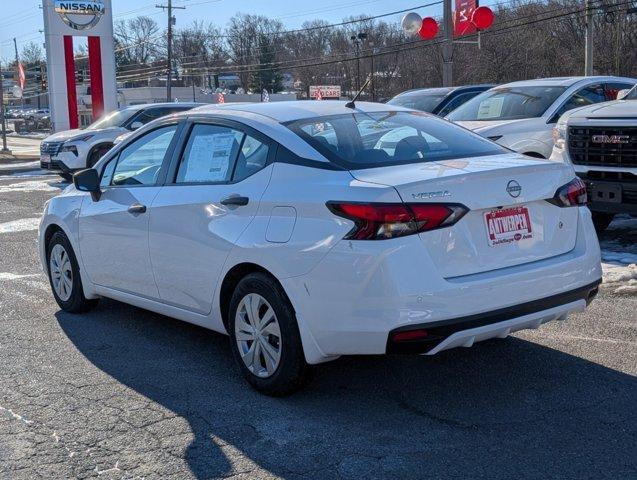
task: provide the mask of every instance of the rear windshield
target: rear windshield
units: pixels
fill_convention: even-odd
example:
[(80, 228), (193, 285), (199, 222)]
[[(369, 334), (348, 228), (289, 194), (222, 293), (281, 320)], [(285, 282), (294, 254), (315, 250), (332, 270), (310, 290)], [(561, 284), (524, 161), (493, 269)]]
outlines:
[(401, 95), (393, 98), (386, 103), (391, 105), (395, 105), (427, 112), (433, 112), (439, 104), (443, 101), (447, 94), (443, 93), (444, 94), (415, 94)]
[(447, 118), (453, 121), (484, 121), (507, 120), (541, 117), (546, 111), (567, 88), (560, 86), (523, 86), (518, 87), (495, 88), (481, 94), (468, 101), (449, 114)]
[(285, 124), (289, 128), (332, 162), (347, 169), (355, 169), (416, 163), (508, 153), (509, 151), (488, 140), (439, 118), (420, 112), (393, 111), (389, 112), (343, 114), (298, 120)]

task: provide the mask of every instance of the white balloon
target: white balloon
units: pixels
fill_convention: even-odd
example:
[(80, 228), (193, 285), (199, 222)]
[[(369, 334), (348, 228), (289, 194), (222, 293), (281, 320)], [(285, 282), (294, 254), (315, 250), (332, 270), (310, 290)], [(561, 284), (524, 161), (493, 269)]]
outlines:
[(422, 17), (415, 12), (408, 12), (403, 18), (401, 22), (402, 29), (409, 34), (416, 34), (420, 29), (422, 25)]

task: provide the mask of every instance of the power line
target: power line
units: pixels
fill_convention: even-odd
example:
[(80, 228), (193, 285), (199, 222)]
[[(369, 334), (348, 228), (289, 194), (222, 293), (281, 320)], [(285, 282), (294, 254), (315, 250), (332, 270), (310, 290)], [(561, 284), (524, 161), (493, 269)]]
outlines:
[[(375, 57), (391, 54), (400, 53), (411, 50), (425, 47), (429, 47), (441, 44), (443, 40), (439, 40), (424, 42), (420, 40), (387, 46), (388, 50), (375, 53), (368, 53), (354, 57), (329, 60), (317, 62), (294, 65), (289, 65), (284, 68), (299, 69), (317, 66), (349, 62), (359, 59)], [(581, 8), (574, 10), (559, 14), (509, 26), (480, 33), (483, 36), (495, 36), (506, 32), (510, 30), (535, 24), (539, 22), (558, 19), (582, 13), (585, 9)], [(263, 68), (240, 70), (243, 73), (254, 73), (262, 71), (268, 71), (279, 67), (279, 63)], [(209, 73), (209, 69), (193, 69), (192, 74), (201, 73)], [(623, 2), (615, 4), (615, 7), (632, 3), (632, 0), (628, 0)], [(466, 35), (465, 38), (477, 37), (478, 33)], [(228, 71), (236, 71), (237, 67), (227, 66)], [(541, 11), (540, 13), (531, 15), (524, 17), (543, 15)], [(512, 23), (520, 19), (515, 18), (508, 21)], [(137, 78), (140, 80), (152, 78), (152, 77)], [(564, 9), (555, 9), (554, 11)]]

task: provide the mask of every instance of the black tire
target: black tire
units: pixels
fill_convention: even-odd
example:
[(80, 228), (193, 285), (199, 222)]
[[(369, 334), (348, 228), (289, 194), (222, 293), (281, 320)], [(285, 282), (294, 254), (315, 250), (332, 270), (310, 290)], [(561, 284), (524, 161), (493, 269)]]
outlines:
[[(98, 303), (99, 299), (87, 299), (84, 295), (83, 288), (80, 276), (79, 266), (75, 255), (69, 240), (63, 232), (57, 231), (51, 238), (47, 246), (47, 268), (49, 280), (54, 297), (61, 309), (70, 313), (81, 313), (86, 312), (94, 308)], [(54, 247), (59, 244), (61, 245), (67, 254), (70, 261), (72, 274), (72, 285), (70, 297), (64, 301), (59, 295), (54, 287), (51, 269), (51, 254)]]
[(592, 218), (596, 232), (599, 234), (603, 233), (608, 227), (614, 218), (615, 214), (599, 212), (592, 212)]
[[(272, 396), (283, 396), (291, 394), (304, 386), (308, 379), (310, 368), (305, 359), (296, 317), (292, 306), (287, 296), (278, 283), (268, 275), (261, 273), (252, 273), (244, 277), (237, 286), (233, 294), (230, 304), (228, 320), (228, 329), (230, 336), (232, 352), (236, 362), (244, 377), (253, 388), (264, 394)], [(253, 293), (258, 294), (268, 302), (274, 311), (279, 325), (281, 336), (280, 361), (274, 373), (265, 378), (258, 376), (250, 371), (242, 359), (236, 339), (236, 315), (238, 307), (245, 296)]]
[(94, 149), (89, 155), (87, 159), (87, 168), (93, 168), (95, 165), (101, 158), (104, 155), (113, 147), (110, 146), (101, 146)]

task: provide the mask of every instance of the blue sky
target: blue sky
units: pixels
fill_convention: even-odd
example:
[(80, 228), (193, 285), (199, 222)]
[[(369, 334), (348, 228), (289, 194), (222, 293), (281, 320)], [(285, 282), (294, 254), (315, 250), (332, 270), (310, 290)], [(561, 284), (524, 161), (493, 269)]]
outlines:
[[(195, 20), (203, 20), (223, 27), (231, 16), (239, 12), (261, 14), (280, 19), (289, 28), (299, 27), (305, 20), (322, 19), (332, 22), (337, 22), (348, 16), (361, 14), (376, 15), (430, 3), (426, 0), (323, 0), (319, 2), (301, 2), (297, 0), (173, 0), (174, 6), (186, 6), (187, 10), (175, 10), (178, 27), (191, 23)], [(42, 12), (40, 8), (41, 0), (22, 0), (9, 2), (4, 0), (0, 22), (0, 58), (6, 59), (13, 57), (13, 47), (12, 38), (17, 37), (19, 47), (32, 41), (42, 44), (44, 40), (43, 34), (37, 32), (43, 28)], [(112, 0), (115, 19), (128, 18), (143, 14), (151, 16), (163, 24), (165, 20), (165, 13), (153, 6), (159, 3), (165, 3), (165, 0)], [(422, 15), (442, 15), (442, 5), (416, 10)], [(396, 21), (400, 20), (400, 14), (386, 19)]]

